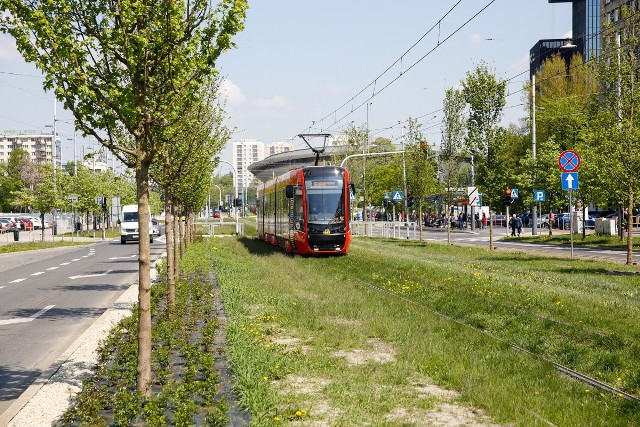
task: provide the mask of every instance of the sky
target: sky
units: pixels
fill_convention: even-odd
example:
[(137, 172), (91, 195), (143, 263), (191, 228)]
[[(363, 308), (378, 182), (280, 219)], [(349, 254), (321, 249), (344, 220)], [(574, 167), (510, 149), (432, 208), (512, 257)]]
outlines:
[[(529, 77), (529, 50), (539, 39), (571, 37), (571, 3), (550, 4), (547, 0), (280, 0), (262, 1), (250, 0), (245, 29), (234, 38), (237, 47), (222, 54), (216, 65), (223, 79), (222, 92), (228, 117), (227, 125), (234, 130), (232, 140), (257, 139), (267, 144), (282, 141), (291, 142), (295, 148), (306, 148), (304, 142), (295, 135), (302, 133), (325, 133), (338, 134), (351, 124), (369, 127), (372, 137), (386, 137), (399, 144), (403, 130), (409, 117), (419, 120), (428, 142), (439, 144), (442, 103), (446, 89), (459, 86), (466, 74), (482, 63), (487, 64), (497, 77), (508, 81), (508, 92), (503, 124), (516, 123), (528, 114), (523, 108), (522, 86)], [(41, 73), (23, 61), (10, 36), (0, 35), (0, 130), (36, 130), (50, 133), (56, 104), (56, 128), (62, 138), (62, 163), (73, 159), (73, 116), (54, 100), (52, 93), (43, 91)], [(76, 135), (77, 155), (91, 151), (91, 141)], [(221, 154), (222, 160), (231, 161), (231, 142)]]

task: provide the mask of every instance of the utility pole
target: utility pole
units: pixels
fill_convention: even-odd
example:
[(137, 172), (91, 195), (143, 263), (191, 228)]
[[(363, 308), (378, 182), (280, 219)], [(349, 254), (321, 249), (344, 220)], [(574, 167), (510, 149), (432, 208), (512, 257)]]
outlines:
[[(535, 98), (536, 92), (536, 78), (534, 73), (532, 77), (532, 158), (534, 161), (534, 167), (535, 169), (536, 151), (536, 102)], [(532, 209), (532, 235), (537, 235), (537, 209), (536, 202), (534, 199), (534, 203)], [(536, 177), (534, 171), (534, 179)]]

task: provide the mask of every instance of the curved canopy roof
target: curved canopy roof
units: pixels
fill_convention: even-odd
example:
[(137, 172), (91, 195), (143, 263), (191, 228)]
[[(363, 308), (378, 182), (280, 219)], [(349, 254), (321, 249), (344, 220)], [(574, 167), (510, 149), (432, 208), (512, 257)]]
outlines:
[[(290, 170), (305, 166), (312, 166), (315, 164), (316, 154), (309, 148), (295, 150), (272, 155), (260, 161), (252, 163), (248, 168), (249, 172), (256, 176), (261, 182), (265, 182)], [(342, 151), (344, 147), (334, 146), (327, 146), (324, 152), (319, 155), (319, 165), (331, 165), (332, 155)]]

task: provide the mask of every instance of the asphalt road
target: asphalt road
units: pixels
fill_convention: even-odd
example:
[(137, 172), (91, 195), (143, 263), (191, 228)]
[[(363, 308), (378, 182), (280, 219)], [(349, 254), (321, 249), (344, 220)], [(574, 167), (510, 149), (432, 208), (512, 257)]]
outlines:
[[(4, 254), (0, 255), (0, 415), (4, 412), (38, 376), (50, 366), (65, 350), (98, 317), (137, 279), (138, 265), (137, 260), (138, 244), (121, 245), (118, 238), (85, 246)], [(152, 262), (164, 252), (164, 236), (155, 239), (151, 246)]]

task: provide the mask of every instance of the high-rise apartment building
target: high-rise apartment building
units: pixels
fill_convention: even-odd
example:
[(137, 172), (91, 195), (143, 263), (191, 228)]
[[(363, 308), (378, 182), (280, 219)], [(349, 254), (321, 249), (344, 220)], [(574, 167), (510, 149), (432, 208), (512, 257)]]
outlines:
[(274, 142), (266, 146), (265, 157), (268, 157), (272, 155), (287, 152), (293, 150), (293, 146), (291, 143), (283, 142)]
[[(4, 163), (8, 162), (12, 151), (18, 149), (24, 150), (29, 154), (32, 161), (38, 163), (53, 162), (53, 143), (54, 139), (52, 134), (44, 134), (30, 129), (25, 131), (7, 131), (2, 135), (0, 135), (0, 163)], [(61, 164), (61, 141), (59, 136), (55, 138), (56, 144), (55, 156), (56, 160), (55, 165), (59, 167)]]
[(254, 139), (247, 139), (239, 141), (233, 142), (233, 154), (232, 161), (237, 173), (237, 184), (238, 192), (243, 194), (245, 189), (256, 183), (256, 180), (252, 173), (248, 171), (248, 166), (255, 162), (262, 160), (265, 156), (265, 146), (261, 141)]

